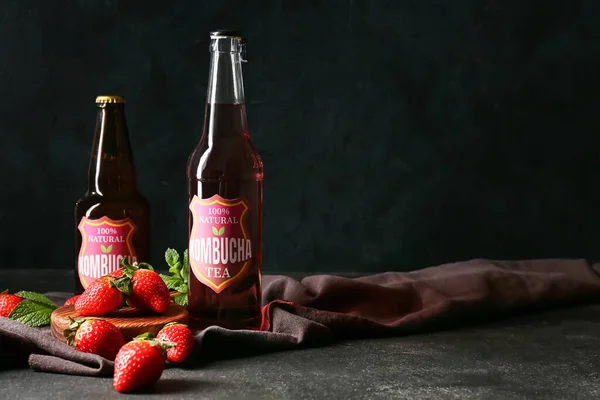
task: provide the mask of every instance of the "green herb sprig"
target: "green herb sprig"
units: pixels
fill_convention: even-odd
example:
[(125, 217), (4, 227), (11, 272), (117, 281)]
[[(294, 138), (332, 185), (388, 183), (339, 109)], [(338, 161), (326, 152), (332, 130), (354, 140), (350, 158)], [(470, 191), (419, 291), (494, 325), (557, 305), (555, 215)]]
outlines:
[(188, 277), (189, 269), (188, 250), (186, 249), (183, 253), (183, 257), (180, 256), (176, 249), (168, 248), (165, 253), (165, 260), (169, 267), (169, 271), (172, 275), (159, 274), (169, 289), (179, 293), (179, 294), (172, 299), (176, 302), (175, 303), (184, 307), (188, 305)]
[(14, 294), (24, 299), (24, 300), (17, 304), (8, 317), (8, 318), (32, 327), (39, 327), (49, 325), (51, 321), (50, 317), (53, 311), (59, 307), (42, 294), (29, 291), (20, 291)]

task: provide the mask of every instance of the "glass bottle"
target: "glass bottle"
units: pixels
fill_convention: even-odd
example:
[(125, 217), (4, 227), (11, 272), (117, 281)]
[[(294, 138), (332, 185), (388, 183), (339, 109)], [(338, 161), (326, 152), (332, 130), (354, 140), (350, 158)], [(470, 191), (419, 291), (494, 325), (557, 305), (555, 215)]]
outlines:
[(203, 132), (199, 142), (191, 154), (187, 163), (189, 250), (190, 273), (188, 281), (189, 311), (194, 327), (217, 325), (232, 329), (256, 329), (261, 326), (262, 219), (263, 164), (252, 143), (248, 132), (241, 62), (245, 62), (245, 42), (238, 31), (215, 31), (210, 34), (211, 61)]
[(139, 193), (136, 182), (136, 173), (124, 111), (125, 101), (122, 96), (97, 96), (96, 103), (98, 110), (92, 150), (88, 172), (88, 189), (84, 196), (75, 203), (75, 244), (76, 248), (75, 293), (80, 294), (94, 280), (119, 268), (121, 260), (126, 257), (130, 263), (138, 261), (150, 262), (150, 206), (147, 200)]

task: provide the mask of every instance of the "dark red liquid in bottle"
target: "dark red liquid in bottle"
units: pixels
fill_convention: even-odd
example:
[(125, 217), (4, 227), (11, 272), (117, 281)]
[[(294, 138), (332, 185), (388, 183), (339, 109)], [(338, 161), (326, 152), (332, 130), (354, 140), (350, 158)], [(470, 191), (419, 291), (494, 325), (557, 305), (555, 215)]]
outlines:
[[(189, 303), (188, 310), (192, 318), (192, 326), (199, 328), (213, 324), (233, 329), (257, 329), (261, 322), (262, 216), (262, 190), (263, 168), (261, 159), (251, 142), (246, 126), (245, 104), (207, 104), (205, 114), (205, 123), (202, 138), (190, 156), (187, 167), (188, 191), (188, 205), (196, 196), (201, 199), (209, 199), (216, 195), (226, 199), (243, 199), (247, 204), (249, 209), (245, 217), (245, 227), (248, 233), (252, 248), (252, 257), (245, 271), (235, 282), (218, 293), (199, 279), (191, 268), (189, 278)], [(190, 234), (194, 223), (192, 213), (188, 212), (188, 218)]]

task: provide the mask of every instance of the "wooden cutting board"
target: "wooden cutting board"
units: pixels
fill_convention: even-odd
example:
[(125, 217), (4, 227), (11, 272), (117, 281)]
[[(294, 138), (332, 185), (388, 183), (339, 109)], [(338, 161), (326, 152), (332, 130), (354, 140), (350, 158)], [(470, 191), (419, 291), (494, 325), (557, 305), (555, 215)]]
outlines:
[[(169, 323), (173, 322), (188, 323), (189, 317), (186, 309), (178, 305), (171, 303), (169, 310), (164, 314), (160, 315), (144, 312), (128, 307), (120, 309), (115, 312), (99, 317), (84, 317), (87, 319), (103, 319), (110, 322), (120, 329), (126, 342), (143, 333), (148, 332), (156, 335), (160, 329)], [(54, 338), (66, 343), (66, 339), (62, 332), (70, 326), (69, 317), (74, 318), (84, 318), (75, 312), (74, 305), (57, 308), (51, 315), (51, 333)]]

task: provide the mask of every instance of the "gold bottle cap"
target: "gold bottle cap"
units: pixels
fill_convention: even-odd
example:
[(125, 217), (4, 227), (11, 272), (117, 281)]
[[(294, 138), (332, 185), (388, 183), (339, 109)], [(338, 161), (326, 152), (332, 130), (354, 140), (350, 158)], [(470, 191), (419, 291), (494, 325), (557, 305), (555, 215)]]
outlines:
[(121, 96), (97, 96), (96, 100), (96, 104), (104, 104), (113, 103), (111, 104), (120, 103), (125, 103), (125, 99)]

